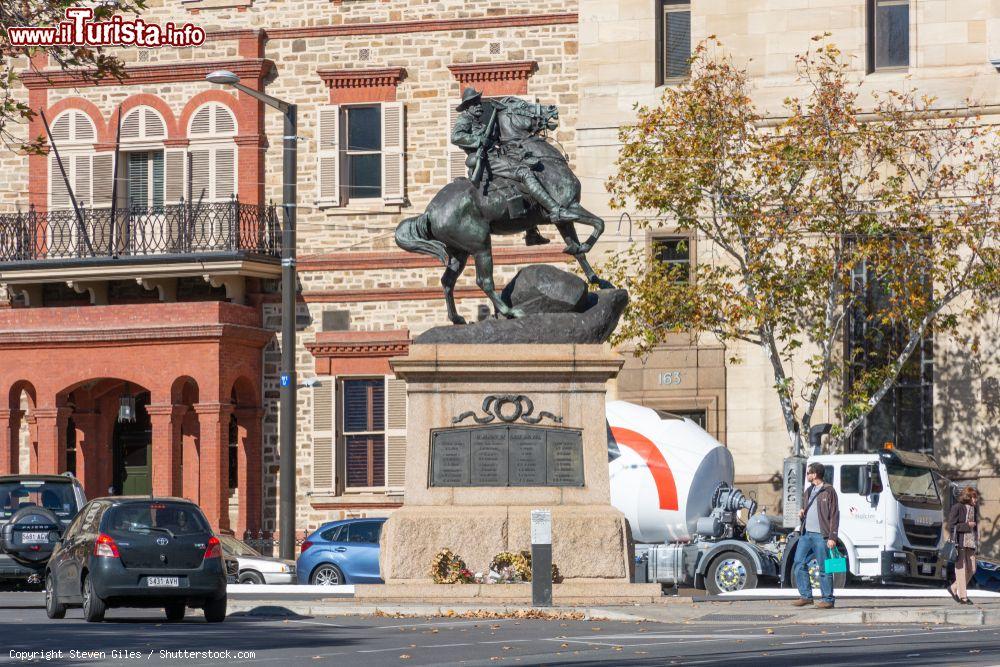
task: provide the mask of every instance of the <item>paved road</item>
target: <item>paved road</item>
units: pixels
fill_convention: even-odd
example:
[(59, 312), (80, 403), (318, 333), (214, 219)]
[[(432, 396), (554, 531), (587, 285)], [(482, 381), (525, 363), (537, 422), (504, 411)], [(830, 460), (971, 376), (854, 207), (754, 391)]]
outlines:
[[(63, 651), (61, 664), (134, 664), (140, 661), (191, 665), (241, 661), (294, 665), (310, 662), (373, 667), (384, 665), (484, 665), (508, 664), (639, 665), (889, 665), (1000, 665), (1000, 628), (908, 625), (869, 627), (854, 625), (823, 628), (785, 625), (739, 624), (676, 624), (535, 620), (405, 619), (383, 618), (273, 618), (236, 614), (220, 625), (207, 625), (197, 612), (181, 624), (167, 624), (156, 610), (112, 610), (104, 624), (86, 624), (79, 610), (71, 610), (63, 621), (47, 620), (39, 594), (0, 594), (0, 663), (18, 663), (16, 652)], [(217, 652), (213, 655), (163, 654), (182, 651)], [(104, 653), (72, 656), (72, 651)]]

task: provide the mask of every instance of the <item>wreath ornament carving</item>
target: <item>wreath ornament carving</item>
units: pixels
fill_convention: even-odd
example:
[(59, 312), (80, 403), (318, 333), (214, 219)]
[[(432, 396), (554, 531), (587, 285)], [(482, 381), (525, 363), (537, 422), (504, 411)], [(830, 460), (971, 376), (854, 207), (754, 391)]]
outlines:
[(563, 423), (563, 418), (548, 411), (541, 411), (535, 416), (534, 411), (534, 404), (526, 395), (505, 394), (503, 395), (489, 395), (484, 398), (481, 409), (484, 414), (480, 416), (476, 415), (474, 411), (463, 412), (452, 419), (452, 424), (458, 424), (471, 417), (477, 424), (484, 425), (498, 420), (505, 423), (513, 423), (519, 420), (529, 424), (539, 424), (545, 417), (558, 424)]

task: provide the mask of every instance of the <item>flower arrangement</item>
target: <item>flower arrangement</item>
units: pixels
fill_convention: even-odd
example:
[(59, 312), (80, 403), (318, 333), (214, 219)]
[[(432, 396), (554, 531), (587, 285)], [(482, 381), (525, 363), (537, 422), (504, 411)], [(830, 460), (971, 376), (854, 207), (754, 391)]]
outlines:
[(467, 567), (463, 560), (449, 549), (445, 548), (439, 551), (432, 562), (430, 573), (434, 582), (441, 584), (470, 583), (474, 581), (474, 575)]
[[(531, 555), (529, 551), (523, 550), (517, 553), (509, 552), (502, 552), (496, 555), (491, 562), (488, 572), (475, 574), (475, 582), (480, 583), (490, 584), (497, 583), (515, 583), (530, 582), (532, 578), (531, 571)], [(560, 583), (564, 580), (554, 562), (552, 568), (552, 583)]]

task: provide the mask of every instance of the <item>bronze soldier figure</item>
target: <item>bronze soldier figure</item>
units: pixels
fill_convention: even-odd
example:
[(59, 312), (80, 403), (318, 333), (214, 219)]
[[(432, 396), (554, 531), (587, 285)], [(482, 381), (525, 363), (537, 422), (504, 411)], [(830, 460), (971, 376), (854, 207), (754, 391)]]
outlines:
[[(462, 100), (456, 109), (460, 112), (451, 136), (451, 142), (465, 151), (469, 157), (466, 162), (471, 176), (475, 166), (478, 149), (486, 144), (488, 164), (484, 172), (484, 180), (492, 176), (498, 176), (522, 183), (528, 193), (545, 211), (551, 222), (556, 223), (574, 221), (576, 217), (559, 204), (548, 192), (533, 171), (540, 161), (517, 141), (502, 141), (495, 125), (488, 137), (481, 93), (470, 87), (464, 90)], [(548, 243), (548, 239), (540, 234), (537, 227), (533, 226), (526, 230), (525, 237), (526, 245), (538, 245)], [(502, 104), (502, 100), (494, 100), (491, 104)]]

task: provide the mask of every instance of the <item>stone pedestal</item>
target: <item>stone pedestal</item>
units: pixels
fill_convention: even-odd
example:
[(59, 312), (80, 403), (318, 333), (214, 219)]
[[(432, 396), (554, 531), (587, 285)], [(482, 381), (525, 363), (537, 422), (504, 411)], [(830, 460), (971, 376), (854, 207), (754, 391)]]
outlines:
[[(618, 598), (633, 593), (649, 598), (653, 588), (630, 586), (626, 523), (623, 514), (610, 505), (605, 407), (607, 381), (616, 376), (624, 359), (600, 345), (440, 345), (413, 345), (408, 356), (390, 361), (397, 376), (407, 381), (408, 413), (406, 484), (403, 507), (392, 514), (382, 530), (380, 563), (387, 597), (408, 598), (431, 582), (430, 567), (435, 553), (447, 547), (464, 559), (470, 570), (484, 572), (497, 552), (530, 549), (530, 512), (534, 509), (551, 509), (553, 559), (568, 584), (594, 584), (594, 591), (615, 589)], [(470, 411), (484, 419), (483, 404), (486, 396), (527, 396), (533, 407), (530, 420), (550, 412), (536, 426), (581, 429), (584, 479), (583, 486), (430, 486), (431, 429), (478, 426), (469, 415), (458, 425), (454, 418)], [(439, 594), (463, 599), (472, 587), (440, 586)], [(517, 409), (509, 402), (499, 413), (508, 419)], [(509, 423), (512, 427), (531, 425), (522, 418)], [(494, 417), (490, 424), (505, 424), (503, 419)]]

